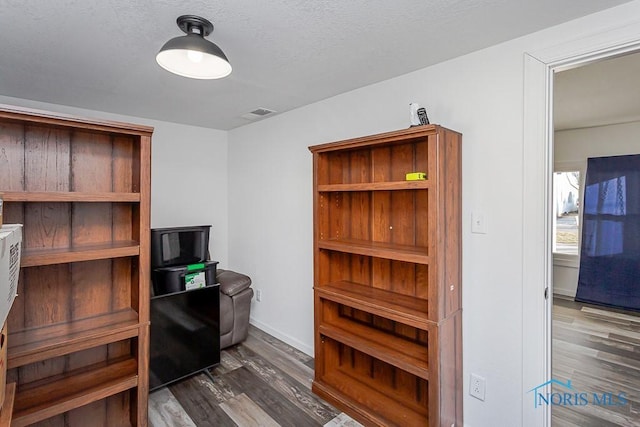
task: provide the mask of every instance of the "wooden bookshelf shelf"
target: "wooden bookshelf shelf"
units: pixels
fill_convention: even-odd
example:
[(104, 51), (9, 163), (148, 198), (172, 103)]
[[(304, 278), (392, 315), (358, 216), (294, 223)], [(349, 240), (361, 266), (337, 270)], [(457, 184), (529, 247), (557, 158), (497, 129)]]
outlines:
[(122, 241), (120, 242), (110, 242), (102, 244), (90, 245), (83, 245), (71, 248), (39, 249), (25, 249), (22, 256), (21, 263), (21, 267), (28, 267), (52, 265), (56, 264), (108, 259), (132, 256), (136, 256), (140, 254), (140, 248), (138, 243), (134, 241)]
[(140, 193), (95, 192), (13, 192), (9, 191), (4, 193), (5, 202), (96, 202), (131, 203), (140, 202)]
[(80, 320), (55, 324), (9, 334), (9, 348), (8, 369), (14, 368), (58, 356), (137, 336), (139, 326), (137, 313), (129, 308), (117, 312), (107, 313), (102, 315)]
[(337, 369), (329, 374), (321, 381), (313, 384), (314, 391), (325, 398), (337, 396), (343, 401), (348, 401), (354, 399), (358, 406), (353, 408), (360, 413), (360, 405), (370, 407), (375, 411), (361, 412), (360, 414), (369, 424), (380, 426), (394, 425), (401, 426), (428, 426), (428, 414), (425, 408), (406, 401), (400, 401), (395, 398), (394, 390), (390, 390), (377, 384), (371, 384), (361, 381), (357, 375), (346, 373), (344, 369)]
[(374, 191), (397, 190), (404, 190), (427, 189), (429, 188), (429, 180), (421, 180), (419, 181), (407, 181), (385, 182), (362, 183), (346, 184), (330, 184), (318, 185), (318, 192), (333, 192), (356, 191)]
[(343, 319), (334, 319), (319, 326), (319, 332), (321, 336), (326, 336), (396, 367), (426, 380), (429, 378), (427, 347), (355, 322)]
[(77, 373), (71, 372), (57, 379), (55, 383), (48, 382), (44, 383), (26, 384), (20, 389), (20, 393), (16, 396), (12, 426), (20, 427), (29, 425), (34, 423), (130, 389), (138, 385), (137, 366), (135, 359), (129, 357), (128, 359), (106, 365), (84, 369)]
[(429, 257), (426, 253), (426, 248), (380, 242), (374, 242), (362, 240), (350, 239), (330, 239), (317, 241), (320, 249), (330, 250), (361, 255), (415, 263), (429, 265)]
[(344, 281), (324, 285), (314, 289), (319, 297), (374, 314), (421, 329), (426, 330), (435, 323), (428, 319), (428, 300), (362, 285)]

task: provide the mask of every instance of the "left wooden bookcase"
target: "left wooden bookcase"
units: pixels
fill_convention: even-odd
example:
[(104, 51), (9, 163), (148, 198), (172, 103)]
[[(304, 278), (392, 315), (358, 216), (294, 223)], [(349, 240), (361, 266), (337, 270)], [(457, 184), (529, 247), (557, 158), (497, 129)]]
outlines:
[(36, 425), (59, 426), (147, 426), (149, 329), (150, 162), (152, 127), (84, 118), (2, 105), (0, 109), (0, 192), (4, 193), (6, 223), (24, 223), (21, 269), (17, 296), (8, 317), (8, 364), (7, 382), (16, 382), (16, 389), (12, 426)]

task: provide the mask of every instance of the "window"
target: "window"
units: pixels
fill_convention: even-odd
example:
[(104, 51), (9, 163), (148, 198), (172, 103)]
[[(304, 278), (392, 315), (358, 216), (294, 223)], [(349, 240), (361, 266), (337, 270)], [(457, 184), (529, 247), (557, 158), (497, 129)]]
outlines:
[(557, 254), (575, 255), (579, 255), (580, 235), (580, 209), (581, 202), (580, 197), (581, 193), (580, 186), (580, 171), (577, 170), (554, 172), (553, 187), (554, 221), (553, 240), (553, 252)]

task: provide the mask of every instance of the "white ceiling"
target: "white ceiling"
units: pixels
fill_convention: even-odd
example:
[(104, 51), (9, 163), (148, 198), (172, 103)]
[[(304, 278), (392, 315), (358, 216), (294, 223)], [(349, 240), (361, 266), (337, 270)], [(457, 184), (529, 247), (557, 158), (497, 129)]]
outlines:
[(564, 130), (636, 121), (640, 120), (640, 52), (601, 61), (558, 73), (554, 75), (554, 130)]
[[(0, 95), (16, 97), (122, 114), (227, 130), (249, 123), (241, 115), (260, 107), (282, 112), (341, 93), (406, 73), (575, 18), (624, 3), (629, 0), (334, 0), (182, 0), (1, 0), (0, 5)], [(234, 67), (231, 76), (221, 80), (192, 80), (170, 74), (156, 65), (155, 54), (166, 41), (182, 34), (174, 22), (182, 14), (196, 14), (211, 20), (216, 28), (209, 38), (223, 49)]]

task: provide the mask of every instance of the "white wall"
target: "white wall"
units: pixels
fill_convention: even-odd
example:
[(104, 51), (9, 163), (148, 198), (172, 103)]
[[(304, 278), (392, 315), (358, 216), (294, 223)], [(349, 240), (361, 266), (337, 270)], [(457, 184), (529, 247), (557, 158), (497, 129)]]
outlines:
[[(249, 274), (263, 294), (262, 302), (253, 304), (251, 321), (311, 354), (313, 345), (311, 156), (307, 149), (308, 145), (408, 127), (408, 102), (417, 102), (426, 107), (432, 123), (439, 123), (463, 133), (463, 283), (464, 413), (466, 426), (520, 426), (527, 390), (537, 384), (523, 384), (522, 378), (526, 357), (523, 353), (522, 229), (523, 207), (523, 54), (554, 46), (640, 16), (640, 0), (403, 76), (347, 93), (228, 132), (224, 132), (0, 97), (0, 102), (105, 118), (155, 125), (153, 152), (152, 226), (168, 225), (173, 217), (184, 223), (213, 223), (214, 229), (213, 254), (224, 266)], [(487, 379), (485, 402), (467, 396), (469, 374), (473, 372)], [(488, 223), (488, 234), (470, 234), (470, 211), (482, 210)], [(175, 164), (190, 168), (179, 183), (172, 182)], [(203, 200), (198, 211), (181, 208), (199, 197)], [(228, 146), (228, 165), (223, 164)], [(224, 233), (228, 221), (228, 235)]]
[[(570, 130), (559, 131), (554, 133), (554, 161), (555, 165), (570, 163), (580, 164), (586, 173), (587, 158), (631, 154), (640, 154), (640, 122), (631, 122), (629, 123)], [(554, 262), (553, 273), (553, 281), (554, 293), (572, 297), (576, 296), (579, 270), (578, 265), (567, 265), (561, 262)]]
[(640, 121), (628, 123), (579, 129), (560, 131), (554, 133), (554, 163), (580, 162), (586, 166), (586, 159), (590, 157), (599, 157), (632, 154), (640, 154)]
[[(467, 425), (518, 425), (522, 395), (521, 278), (521, 162), (523, 46), (516, 42), (471, 55), (323, 101), (277, 117), (232, 131), (229, 139), (230, 205), (230, 262), (233, 267), (252, 275), (255, 287), (263, 289), (263, 301), (252, 306), (253, 322), (309, 351), (313, 346), (311, 156), (306, 146), (338, 139), (408, 127), (408, 102), (415, 101), (426, 107), (432, 123), (439, 123), (463, 133), (463, 320), (465, 384), (470, 371), (487, 378), (487, 400), (465, 399), (465, 413)], [(488, 221), (489, 233), (485, 235), (470, 234), (470, 213), (472, 209), (483, 210)], [(252, 172), (249, 179), (244, 171)]]
[(154, 132), (152, 138), (151, 227), (212, 224), (210, 248), (213, 259), (220, 261), (220, 266), (224, 267), (228, 264), (227, 151), (227, 132), (204, 128), (107, 113), (15, 98), (0, 96), (0, 103), (39, 109), (100, 119), (114, 120), (153, 126)]
[[(523, 422), (523, 404), (530, 399), (526, 391), (537, 384), (523, 384), (524, 359), (522, 326), (523, 294), (522, 260), (523, 176), (523, 54), (552, 46), (616, 24), (640, 13), (640, 2), (636, 1), (616, 8), (393, 79), (334, 97), (230, 132), (229, 137), (229, 186), (230, 266), (252, 276), (255, 287), (263, 291), (263, 301), (252, 306), (252, 322), (308, 352), (313, 347), (311, 156), (306, 146), (340, 139), (408, 127), (408, 102), (415, 101), (426, 107), (432, 122), (463, 132), (463, 281), (464, 413), (466, 426), (517, 426)], [(486, 378), (486, 400), (482, 402), (467, 395), (468, 375), (473, 372)], [(484, 235), (470, 233), (470, 214), (472, 210), (483, 210), (490, 231)]]

